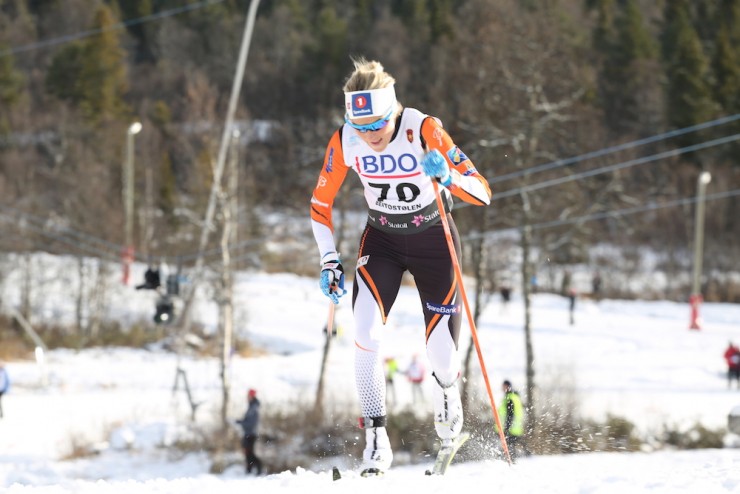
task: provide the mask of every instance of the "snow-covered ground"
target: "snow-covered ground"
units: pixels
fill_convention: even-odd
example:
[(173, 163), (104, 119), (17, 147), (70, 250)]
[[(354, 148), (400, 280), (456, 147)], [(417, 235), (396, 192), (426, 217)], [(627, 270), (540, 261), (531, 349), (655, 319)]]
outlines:
[[(31, 360), (6, 363), (13, 385), (3, 400), (4, 418), (0, 420), (0, 493), (221, 493), (254, 490), (265, 492), (405, 492), (421, 488), (427, 493), (487, 490), (525, 493), (660, 492), (740, 492), (740, 449), (639, 453), (600, 453), (524, 458), (512, 466), (498, 460), (455, 464), (447, 476), (438, 479), (422, 475), (428, 464), (394, 467), (383, 479), (346, 478), (334, 483), (324, 464), (307, 464), (303, 470), (272, 473), (262, 477), (245, 477), (240, 464), (219, 475), (208, 474), (211, 462), (202, 452), (176, 457), (165, 447), (183, 434), (191, 416), (182, 387), (172, 392), (178, 366), (185, 371), (195, 400), (203, 403), (196, 414), (199, 423), (217, 420), (221, 405), (219, 360), (173, 355), (160, 350), (101, 349), (84, 351), (58, 350), (44, 354), (43, 366)], [(578, 398), (578, 413), (599, 420), (609, 413), (629, 419), (643, 432), (658, 431), (665, 425), (680, 428), (700, 423), (710, 429), (726, 427), (728, 413), (740, 404), (740, 390), (728, 390), (722, 353), (730, 340), (740, 343), (740, 305), (706, 304), (702, 307), (703, 330), (690, 331), (687, 303), (578, 300), (574, 325), (569, 324), (567, 300), (554, 294), (535, 295), (532, 324), (537, 382), (544, 395), (566, 394)], [(243, 412), (245, 389), (257, 388), (264, 410), (312, 403), (320, 367), (328, 302), (319, 291), (317, 280), (286, 274), (240, 273), (237, 283), (237, 331), (267, 353), (253, 358), (234, 356), (230, 363), (233, 401), (230, 414), (237, 419)], [(523, 308), (517, 292), (506, 311), (497, 299), (486, 308), (477, 330), (496, 400), (500, 399), (499, 382), (508, 377), (518, 389), (524, 387)], [(412, 287), (404, 287), (390, 315), (384, 354), (396, 356), (403, 370), (414, 353), (424, 354), (422, 322), (418, 297)], [(329, 355), (327, 402), (356, 410), (353, 376), (353, 326), (348, 295), (336, 313), (341, 332)], [(153, 316), (154, 293), (125, 288), (111, 311), (130, 321)], [(61, 303), (62, 296), (46, 296), (46, 312), (65, 318), (72, 312)], [(203, 302), (196, 310), (197, 318), (212, 327), (217, 319), (214, 305)], [(99, 455), (64, 461), (76, 446), (99, 445)], [(411, 400), (411, 387), (401, 378), (396, 387), (401, 404)], [(480, 399), (488, 399), (481, 379), (472, 384)], [(469, 331), (464, 329), (462, 343), (467, 346)], [(13, 303), (13, 295), (6, 293), (5, 303)], [(432, 394), (427, 379), (426, 396)]]

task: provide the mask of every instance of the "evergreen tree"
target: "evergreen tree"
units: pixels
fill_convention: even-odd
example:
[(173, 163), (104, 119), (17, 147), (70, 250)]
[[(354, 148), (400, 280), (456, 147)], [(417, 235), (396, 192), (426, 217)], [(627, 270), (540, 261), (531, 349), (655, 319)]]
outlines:
[(653, 52), (652, 41), (647, 31), (637, 0), (626, 0), (619, 11), (613, 12), (614, 4), (611, 0), (604, 0), (599, 5), (599, 19), (594, 34), (594, 45), (602, 53), (603, 62), (599, 78), (600, 101), (606, 117), (606, 124), (614, 131), (622, 133), (631, 131), (640, 120), (641, 112), (639, 101), (644, 73), (647, 69), (644, 61), (651, 57)]
[(692, 20), (692, 24), (706, 50), (711, 49), (718, 28), (717, 19), (717, 0), (692, 0), (690, 6), (689, 15)]
[[(391, 14), (400, 20), (404, 27), (409, 39), (415, 40), (414, 46), (407, 47), (409, 52), (414, 59), (425, 59), (430, 56), (432, 45), (431, 13), (427, 6), (427, 0), (396, 0), (391, 3)], [(423, 64), (411, 64), (409, 68), (412, 74), (412, 79), (417, 79), (421, 77), (427, 77), (428, 73)]]
[[(306, 54), (313, 42), (313, 29), (305, 10), (310, 7), (298, 0), (284, 0), (277, 6), (263, 13), (261, 5), (258, 14), (253, 38), (254, 46), (250, 51), (248, 64), (252, 68), (248, 71), (244, 99), (248, 103), (250, 114), (255, 118), (280, 119), (295, 115), (295, 108), (302, 107), (308, 102), (312, 102), (311, 69), (312, 60), (306, 58)], [(249, 75), (252, 71), (260, 76), (253, 82), (249, 80)]]
[(48, 93), (62, 100), (68, 101), (74, 105), (80, 105), (83, 93), (81, 77), (82, 73), (82, 60), (84, 51), (84, 47), (83, 43), (78, 41), (66, 45), (59, 50), (54, 56), (47, 71), (45, 81), (45, 88)]
[(438, 43), (444, 38), (454, 39), (455, 35), (454, 22), (454, 16), (452, 8), (452, 2), (449, 0), (428, 0), (430, 19), (431, 35), (434, 43)]
[[(327, 2), (318, 14), (313, 30), (314, 41), (310, 56), (311, 70), (314, 82), (318, 83), (314, 102), (321, 107), (327, 107), (336, 101), (337, 87), (337, 81), (341, 81), (347, 69), (347, 65), (350, 55), (347, 50), (348, 42), (348, 22), (339, 16), (337, 9), (331, 2)], [(320, 73), (322, 77), (314, 77)]]
[(163, 212), (170, 222), (174, 221), (173, 213), (176, 205), (176, 194), (177, 186), (176, 179), (170, 158), (167, 153), (163, 153), (160, 164), (159, 191), (156, 203), (158, 208)]
[(722, 0), (717, 10), (717, 23), (719, 27), (716, 38), (712, 66), (715, 82), (714, 91), (715, 99), (724, 109), (724, 113), (740, 113), (740, 0)]
[[(666, 114), (668, 123), (674, 128), (682, 128), (698, 124), (710, 120), (714, 114), (714, 106), (712, 102), (709, 84), (709, 65), (703, 51), (699, 37), (690, 20), (687, 0), (674, 0), (666, 3), (662, 39), (662, 48), (666, 79)], [(702, 133), (692, 133), (678, 138), (678, 143), (684, 146), (703, 141)]]
[(101, 5), (95, 15), (94, 27), (100, 32), (86, 41), (82, 60), (81, 73), (83, 88), (82, 101), (80, 106), (84, 113), (91, 121), (96, 122), (109, 117), (116, 117), (124, 115), (127, 108), (123, 98), (128, 88), (126, 69), (127, 65), (126, 54), (120, 43), (120, 31), (110, 28), (117, 23), (110, 9), (106, 5)]
[(332, 66), (343, 66), (346, 59), (346, 53), (345, 48), (348, 36), (348, 26), (346, 20), (340, 18), (334, 6), (326, 6), (320, 11), (317, 19), (316, 32), (318, 50), (317, 54), (322, 58), (324, 62)]
[(24, 85), (24, 78), (21, 72), (16, 70), (14, 65), (15, 59), (10, 53), (9, 45), (5, 44), (0, 44), (0, 53), (8, 53), (4, 55), (0, 55), (0, 106), (9, 107), (18, 102), (20, 99)]
[(714, 98), (722, 108), (722, 113), (729, 114), (740, 113), (740, 66), (738, 63), (738, 55), (737, 46), (732, 43), (727, 26), (723, 26), (717, 36), (715, 55), (713, 59), (714, 83)]
[(116, 21), (108, 7), (101, 5), (96, 13), (93, 28), (99, 33), (84, 40), (67, 45), (53, 58), (45, 83), (48, 92), (79, 107), (86, 119), (91, 122), (96, 123), (108, 118), (120, 117), (126, 113), (127, 107), (123, 98), (128, 86), (126, 79), (126, 55), (120, 44), (118, 30), (112, 28)]
[(391, 2), (391, 12), (401, 20), (405, 27), (411, 31), (414, 36), (420, 32), (418, 31), (426, 30), (430, 24), (430, 15), (426, 6), (426, 0), (395, 0)]
[(592, 35), (594, 48), (599, 52), (603, 54), (607, 53), (612, 49), (616, 42), (616, 32), (614, 19), (616, 11), (614, 0), (589, 0), (586, 8), (597, 11), (597, 19)]
[(353, 35), (348, 40), (349, 43), (356, 45), (361, 44), (370, 31), (374, 21), (374, 3), (370, 0), (356, 0), (352, 17)]
[[(136, 59), (140, 61), (153, 61), (155, 57), (152, 51), (152, 45), (149, 39), (152, 35), (153, 29), (148, 23), (137, 23), (130, 24), (127, 28), (137, 41)], [(127, 21), (144, 18), (153, 14), (152, 0), (139, 0), (135, 2), (125, 1), (119, 0), (118, 3), (123, 19)]]
[[(723, 0), (717, 12), (719, 29), (715, 43), (715, 49), (712, 61), (712, 67), (714, 76), (713, 97), (720, 107), (720, 113), (724, 115), (732, 115), (740, 113), (740, 25), (740, 0)], [(737, 161), (731, 159), (740, 153), (740, 144), (734, 143), (723, 148), (724, 155), (734, 161), (738, 167)], [(736, 122), (730, 125), (731, 133), (740, 133), (740, 123)]]
[[(5, 55), (0, 55), (0, 107), (5, 108), (9, 108), (19, 102), (22, 94), (24, 83), (24, 79), (21, 73), (15, 70), (14, 65), (14, 58), (9, 54)], [(0, 135), (9, 132), (10, 128), (10, 123), (7, 110), (0, 113)], [(7, 45), (0, 44), (0, 54), (8, 50)]]
[[(12, 31), (33, 33), (33, 16), (29, 13), (25, 2), (0, 0), (0, 108), (9, 108), (19, 103), (23, 94), (27, 80), (22, 71), (13, 50), (14, 39)], [(9, 115), (5, 111), (0, 111), (0, 118), (3, 122), (3, 127), (7, 123), (6, 119)]]

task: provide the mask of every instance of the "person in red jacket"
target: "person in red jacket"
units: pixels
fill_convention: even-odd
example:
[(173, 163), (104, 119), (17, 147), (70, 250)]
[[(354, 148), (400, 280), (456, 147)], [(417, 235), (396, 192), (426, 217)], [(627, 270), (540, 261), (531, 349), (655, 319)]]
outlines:
[(730, 341), (728, 347), (723, 355), (728, 365), (728, 387), (731, 389), (732, 381), (735, 380), (737, 388), (740, 389), (740, 349), (731, 342)]
[(422, 386), (425, 376), (425, 368), (419, 358), (418, 354), (414, 354), (408, 368), (405, 371), (406, 376), (412, 386), (412, 398), (414, 404), (420, 404), (424, 402)]

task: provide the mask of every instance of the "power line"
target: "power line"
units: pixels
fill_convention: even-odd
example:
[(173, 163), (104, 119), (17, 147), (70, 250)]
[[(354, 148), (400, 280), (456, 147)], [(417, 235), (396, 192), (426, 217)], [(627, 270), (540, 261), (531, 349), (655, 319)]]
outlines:
[[(50, 229), (46, 226), (47, 222), (44, 218), (25, 212), (11, 206), (0, 204), (0, 210), (11, 212), (30, 224), (34, 222), (38, 225), (37, 228), (42, 229), (46, 234), (51, 235), (55, 238), (62, 238), (62, 235), (69, 235), (78, 239), (97, 245), (97, 249), (106, 249), (118, 252), (122, 249), (122, 245), (116, 244), (83, 232), (64, 226), (54, 227), (53, 229), (59, 233), (55, 236), (48, 232)], [(7, 214), (5, 217), (10, 218)]]
[[(571, 224), (612, 218), (661, 209), (680, 206), (694, 203), (698, 201), (696, 196), (686, 198), (673, 200), (657, 204), (651, 204), (629, 208), (605, 212), (595, 213), (578, 217), (540, 223), (530, 226), (535, 230)], [(706, 195), (704, 200), (708, 202), (716, 200), (725, 199), (731, 197), (740, 196), (740, 188), (728, 191)], [(497, 232), (520, 229), (520, 227), (513, 227), (505, 230), (498, 230)]]
[[(673, 200), (661, 203), (656, 203), (617, 210), (595, 213), (587, 215), (565, 219), (548, 221), (529, 225), (533, 230), (538, 230), (578, 223), (582, 223), (604, 219), (610, 219), (645, 212), (691, 204), (699, 201), (696, 196)], [(517, 226), (469, 234), (462, 237), (464, 239), (477, 239), (489, 237), (504, 233), (518, 231), (525, 227)], [(726, 199), (731, 197), (740, 196), (740, 189), (733, 190), (706, 195), (704, 200), (708, 202), (717, 200)]]
[[(20, 210), (11, 206), (0, 204), (0, 211), (7, 211), (7, 213), (0, 212), (0, 221), (11, 224), (20, 229), (26, 228), (49, 239), (54, 240), (82, 251), (102, 257), (118, 258), (125, 245), (111, 242), (105, 240), (69, 227), (56, 227), (50, 228), (46, 226), (47, 221), (38, 216)], [(243, 240), (231, 248), (235, 251), (263, 242), (264, 238)], [(210, 249), (203, 251), (202, 256), (209, 257), (220, 255), (222, 249), (218, 246)], [(179, 261), (191, 261), (198, 257), (198, 253), (171, 256)], [(137, 255), (136, 259), (143, 262), (142, 258)]]
[[(178, 259), (184, 261), (191, 261), (196, 259), (200, 255), (207, 257), (213, 256), (221, 254), (222, 250), (220, 247), (215, 247), (200, 253), (194, 253), (177, 256)], [(230, 247), (229, 252), (235, 252), (241, 250), (246, 247), (250, 247), (256, 244), (262, 244), (266, 239), (262, 237), (242, 241)]]
[(647, 144), (682, 135), (692, 132), (740, 120), (740, 114), (736, 114), (692, 126), (667, 132), (646, 138), (626, 143), (605, 148), (573, 157), (534, 166), (530, 168), (513, 172), (495, 177), (489, 181), (491, 184), (500, 183), (511, 179), (544, 171), (580, 162), (585, 160), (602, 156), (615, 152)]
[[(601, 219), (613, 218), (654, 210), (691, 204), (697, 201), (696, 196), (686, 198), (673, 200), (657, 204), (651, 204), (618, 210), (596, 213), (588, 215), (565, 219), (548, 221), (531, 225), (531, 228), (537, 230), (547, 228), (582, 222), (594, 221)], [(740, 196), (740, 189), (728, 191), (705, 195), (706, 202), (730, 198), (731, 197)], [(263, 242), (266, 238), (262, 237), (241, 242), (228, 250), (234, 255), (245, 247)], [(510, 228), (498, 229), (492, 232), (487, 232), (468, 235), (464, 237), (469, 239), (478, 238), (509, 231), (517, 231), (523, 227), (508, 227)], [(214, 248), (205, 252), (204, 257), (221, 253), (221, 248)], [(240, 257), (233, 259), (235, 261), (243, 259), (249, 254), (242, 254)], [(186, 259), (195, 257), (198, 254), (192, 254), (181, 258)]]
[(520, 194), (523, 191), (533, 191), (589, 177), (608, 172), (615, 171), (669, 157), (728, 143), (740, 139), (740, 134), (733, 135), (719, 138), (697, 144), (663, 152), (653, 155), (634, 159), (608, 166), (546, 181), (524, 186), (495, 194), (498, 199)]
[[(529, 225), (534, 230), (538, 230), (577, 223), (581, 223), (605, 219), (610, 219), (650, 211), (691, 204), (697, 202), (697, 196), (673, 200), (662, 203), (656, 203), (617, 210), (596, 213), (567, 219), (555, 220)], [(59, 235), (55, 235), (39, 227), (28, 224), (28, 228), (46, 237), (51, 238), (74, 248), (102, 258), (117, 260), (117, 255), (111, 255), (111, 251), (98, 249), (84, 245)], [(509, 227), (492, 231), (464, 235), (465, 239), (483, 238), (503, 233), (521, 230), (522, 227)], [(705, 195), (705, 202), (713, 201), (740, 196), (740, 189)], [(266, 238), (262, 237), (243, 241), (228, 250), (233, 254), (253, 245), (262, 243)], [(198, 254), (190, 254), (183, 256), (174, 256), (177, 261), (192, 260)], [(221, 252), (221, 248), (212, 248), (202, 254), (206, 256), (216, 255)], [(15, 223), (16, 219), (0, 213), (0, 220)], [(244, 254), (233, 260), (237, 261), (245, 258), (248, 254)], [(122, 246), (111, 244), (119, 249)]]
[(223, 2), (225, 0), (204, 0), (199, 2), (167, 10), (157, 13), (121, 22), (108, 27), (89, 30), (62, 36), (0, 51), (0, 57), (17, 54), (51, 46), (62, 44), (103, 33), (153, 21), (187, 12), (196, 10)]
[[(678, 199), (660, 203), (656, 203), (617, 210), (596, 213), (572, 218), (548, 221), (529, 225), (534, 230), (539, 230), (578, 223), (582, 223), (605, 219), (611, 219), (651, 211), (692, 204), (698, 201), (696, 196)], [(39, 227), (28, 224), (28, 228), (42, 235), (97, 257), (117, 260), (117, 255), (111, 255), (111, 251), (105, 251), (84, 245), (61, 236), (52, 234)], [(469, 239), (484, 238), (503, 233), (517, 231), (523, 227), (510, 227), (491, 231), (466, 235), (462, 238)], [(706, 195), (704, 200), (708, 202), (740, 196), (740, 189), (733, 190)], [(228, 250), (233, 253), (241, 251), (244, 247), (248, 247), (263, 242), (265, 238), (256, 238), (241, 242)], [(204, 256), (214, 255), (221, 252), (220, 247), (205, 251)], [(198, 254), (193, 254), (185, 256), (175, 256), (176, 260), (181, 261), (193, 258)], [(9, 222), (14, 222), (16, 219), (0, 213), (0, 219)], [(237, 261), (246, 258), (247, 254), (243, 254), (233, 260)]]
[(43, 228), (30, 223), (22, 225), (17, 225), (17, 219), (5, 214), (0, 213), (0, 221), (11, 223), (16, 227), (33, 231), (45, 237), (59, 242), (78, 251), (104, 259), (111, 259), (119, 257), (113, 254), (109, 251), (95, 248), (83, 243), (77, 242), (64, 236), (51, 233)]
[[(538, 183), (495, 194), (498, 199), (519, 194), (522, 190), (536, 190), (603, 173), (646, 163), (660, 159), (731, 142), (740, 139), (740, 133), (730, 136), (716, 139), (695, 145), (668, 151), (647, 157), (640, 158), (561, 178)], [(37, 226), (34, 230), (49, 238), (55, 239), (72, 246), (101, 254), (102, 258), (113, 252), (119, 253), (123, 246), (66, 227), (59, 230), (65, 235), (70, 235), (77, 238), (100, 246), (105, 250), (71, 241), (61, 235), (55, 235)], [(222, 252), (220, 247), (215, 247), (204, 251), (175, 256), (173, 257), (181, 261), (194, 259), (201, 255), (208, 257), (218, 255)], [(0, 209), (10, 210), (27, 220), (32, 220), (42, 225), (44, 224), (44, 220), (9, 206), (0, 204)], [(233, 253), (238, 252), (245, 248), (264, 241), (264, 237), (242, 241), (228, 250)], [(716, 194), (707, 198), (721, 199), (726, 196)], [(458, 209), (470, 205), (465, 203), (455, 205)], [(543, 224), (549, 226), (555, 226), (558, 222), (550, 222)], [(562, 220), (566, 223), (578, 221), (575, 218), (571, 220)], [(681, 199), (683, 205), (692, 199)], [(6, 215), (2, 215), (7, 218), (10, 223), (11, 219)], [(245, 222), (240, 220), (239, 225)], [(665, 203), (669, 205), (674, 203)]]

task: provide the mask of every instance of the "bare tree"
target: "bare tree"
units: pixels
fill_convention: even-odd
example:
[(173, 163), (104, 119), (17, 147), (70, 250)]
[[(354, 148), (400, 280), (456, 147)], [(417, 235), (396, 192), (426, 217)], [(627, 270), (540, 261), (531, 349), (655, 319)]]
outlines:
[[(463, 17), (470, 20), (468, 29), (444, 50), (435, 74), (432, 92), (447, 114), (455, 117), (450, 126), (453, 136), (461, 147), (474, 156), (474, 161), (483, 174), (490, 178), (510, 171), (515, 189), (502, 191), (494, 184), (494, 207), (498, 219), (491, 227), (516, 227), (520, 233), (520, 247), (523, 252), (521, 289), (525, 306), (524, 336), (526, 349), (527, 400), (530, 413), (534, 413), (536, 397), (535, 362), (530, 315), (530, 279), (534, 271), (532, 255), (536, 240), (530, 225), (553, 212), (570, 206), (576, 210), (582, 207), (570, 188), (556, 195), (527, 192), (527, 186), (534, 181), (526, 169), (578, 148), (578, 135), (573, 135), (574, 114), (584, 114), (581, 99), (587, 86), (589, 73), (586, 65), (579, 65), (579, 45), (565, 36), (562, 27), (553, 21), (555, 13), (550, 5), (528, 7), (514, 0), (494, 3), (473, 0), (464, 7)], [(529, 426), (536, 427), (536, 417), (530, 415)], [(457, 69), (449, 74), (451, 64)], [(463, 99), (463, 94), (476, 96)], [(559, 22), (568, 22), (562, 16)]]
[[(332, 339), (333, 339), (332, 329), (328, 327), (328, 323), (324, 328), (325, 339), (319, 376), (314, 404), (314, 413), (317, 418), (321, 417), (323, 414), (323, 406), (325, 391), (326, 372), (327, 368), (328, 357), (330, 353)], [(332, 321), (334, 326), (337, 322)]]
[[(473, 323), (477, 329), (480, 316), (491, 300), (496, 284), (494, 280), (495, 276), (485, 238), (480, 232), (474, 232), (468, 236), (470, 248), (468, 252), (469, 258), (468, 268), (472, 271), (475, 283), (473, 302)], [(469, 405), (470, 401), (470, 394), (469, 387), (471, 382), (470, 378), (473, 366), (473, 351), (475, 347), (475, 342), (471, 332), (465, 356), (463, 360), (462, 381), (462, 399), (464, 404)], [(485, 220), (480, 226), (482, 231), (487, 231), (487, 223)], [(488, 218), (487, 210), (483, 209), (482, 214), (483, 218)]]

